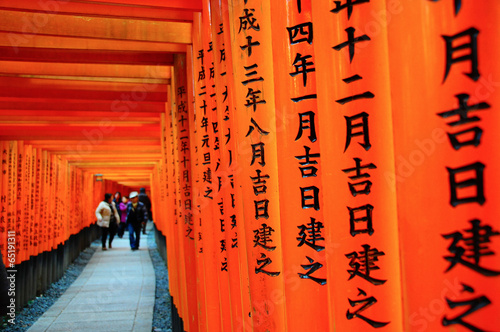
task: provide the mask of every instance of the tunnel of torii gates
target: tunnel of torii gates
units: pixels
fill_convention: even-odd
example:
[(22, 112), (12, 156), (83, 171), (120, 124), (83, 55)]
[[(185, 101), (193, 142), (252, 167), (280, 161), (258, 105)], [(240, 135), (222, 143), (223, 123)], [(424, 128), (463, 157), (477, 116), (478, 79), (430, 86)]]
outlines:
[(500, 16), (500, 1), (445, 0), (381, 0), (377, 1), (277, 0), (141, 1), (137, 0), (35, 1), (0, 1), (0, 101), (1, 177), (0, 247), (7, 270), (32, 271), (17, 278), (36, 285), (40, 257), (58, 251), (57, 266), (72, 238), (95, 226), (95, 208), (105, 192), (129, 192), (145, 186), (152, 199), (157, 238), (165, 238), (171, 297), (186, 331), (500, 331), (500, 251), (499, 194), (500, 182), (499, 123), (500, 52), (497, 21)]

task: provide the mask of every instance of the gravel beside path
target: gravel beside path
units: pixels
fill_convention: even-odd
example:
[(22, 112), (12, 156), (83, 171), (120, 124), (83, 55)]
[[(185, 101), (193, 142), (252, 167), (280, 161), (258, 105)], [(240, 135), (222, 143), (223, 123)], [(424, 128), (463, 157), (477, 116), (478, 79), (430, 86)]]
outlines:
[(150, 229), (148, 235), (148, 245), (151, 259), (153, 263), (156, 277), (156, 296), (153, 317), (153, 332), (172, 332), (172, 321), (171, 298), (169, 291), (169, 282), (168, 271), (164, 261), (157, 249), (153, 229)]
[(32, 301), (20, 312), (16, 314), (15, 324), (14, 325), (7, 323), (5, 319), (0, 327), (0, 331), (17, 332), (23, 332), (28, 330), (44, 312), (48, 310), (79, 276), (94, 253), (100, 244), (100, 242), (94, 241), (89, 248), (86, 248), (68, 268), (60, 279), (54, 283), (41, 295)]

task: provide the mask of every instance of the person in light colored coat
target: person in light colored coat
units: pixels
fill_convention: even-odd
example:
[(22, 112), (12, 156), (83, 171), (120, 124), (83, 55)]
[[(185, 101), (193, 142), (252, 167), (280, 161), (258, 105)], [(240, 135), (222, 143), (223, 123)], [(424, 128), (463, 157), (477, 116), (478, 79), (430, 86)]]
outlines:
[(112, 243), (117, 227), (120, 222), (120, 217), (118, 213), (115, 205), (112, 199), (112, 194), (106, 193), (103, 201), (101, 201), (96, 209), (95, 213), (97, 218), (97, 224), (101, 227), (102, 231), (102, 250), (106, 250), (106, 242), (109, 232), (109, 248), (112, 248)]

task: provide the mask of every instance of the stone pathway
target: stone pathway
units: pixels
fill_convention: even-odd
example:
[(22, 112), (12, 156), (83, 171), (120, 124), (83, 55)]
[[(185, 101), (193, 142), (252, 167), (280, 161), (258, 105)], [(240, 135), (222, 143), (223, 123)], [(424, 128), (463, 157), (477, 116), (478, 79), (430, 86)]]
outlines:
[(147, 235), (141, 234), (141, 250), (131, 251), (127, 232), (122, 239), (115, 237), (112, 248), (105, 251), (98, 249), (78, 278), (48, 311), (44, 313), (28, 331), (32, 332), (55, 331), (103, 331), (107, 332), (118, 331), (150, 332), (152, 328), (153, 312), (155, 300), (155, 274), (147, 246)]

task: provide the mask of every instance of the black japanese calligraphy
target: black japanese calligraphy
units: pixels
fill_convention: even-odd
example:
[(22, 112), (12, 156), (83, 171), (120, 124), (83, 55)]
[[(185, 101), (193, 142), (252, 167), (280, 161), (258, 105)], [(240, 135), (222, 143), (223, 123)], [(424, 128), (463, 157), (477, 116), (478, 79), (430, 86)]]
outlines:
[(262, 200), (256, 200), (254, 201), (255, 209), (255, 219), (259, 219), (261, 218), (268, 219), (269, 217), (268, 209), (269, 205), (269, 201), (268, 199), (264, 199)]
[[(477, 39), (479, 32), (476, 28), (470, 28), (453, 36), (442, 36), (445, 41), (446, 47), (446, 67), (443, 82), (445, 82), (450, 71), (452, 65), (459, 62), (469, 61), (471, 68), (469, 73), (464, 74), (476, 82), (479, 79), (480, 75), (478, 68), (478, 56)], [(453, 46), (453, 42), (458, 39), (462, 39), (467, 37), (469, 41), (463, 44)], [(470, 51), (470, 53), (463, 55), (463, 50), (466, 49)], [(454, 58), (454, 52), (461, 54)]]
[(243, 15), (239, 17), (240, 23), (239, 29), (238, 33), (240, 33), (242, 29), (245, 30), (254, 29), (252, 30), (258, 31), (260, 30), (260, 26), (257, 22), (256, 24), (257, 19), (254, 16), (255, 9), (249, 9), (245, 8), (243, 9), (244, 13)]
[(252, 149), (252, 160), (250, 165), (252, 165), (257, 161), (261, 166), (265, 166), (266, 165), (265, 158), (265, 144), (261, 142), (254, 144), (251, 145)]
[(265, 249), (265, 250), (272, 251), (276, 249), (276, 246), (269, 246), (268, 244), (272, 242), (273, 242), (271, 236), (274, 231), (275, 233), (275, 230), (269, 226), (267, 224), (263, 223), (260, 228), (253, 231), (254, 233), (254, 247), (259, 246)]
[(292, 64), (295, 68), (295, 71), (289, 74), (290, 76), (294, 77), (298, 75), (302, 75), (302, 82), (304, 87), (308, 86), (307, 85), (307, 74), (311, 72), (315, 72), (315, 68), (311, 68), (315, 64), (311, 61), (308, 60), (312, 58), (312, 56), (310, 55), (304, 55), (304, 57), (301, 53), (297, 53), (295, 58)]
[(248, 137), (254, 130), (255, 129), (262, 135), (266, 136), (270, 133), (269, 132), (262, 129), (252, 117), (251, 120), (252, 125), (249, 125), (249, 129), (245, 137)]
[(204, 50), (202, 49), (198, 51), (198, 54), (197, 59), (199, 59), (201, 61), (201, 65), (205, 64), (203, 63), (204, 59)]
[(350, 27), (344, 30), (346, 31), (348, 36), (348, 40), (333, 47), (334, 50), (339, 51), (348, 46), (349, 52), (349, 57), (351, 63), (353, 59), (355, 54), (355, 44), (357, 43), (371, 40), (366, 34), (361, 36), (357, 37), (354, 36), (355, 28)]
[[(485, 102), (481, 102), (473, 105), (468, 105), (469, 95), (465, 93), (456, 95), (460, 108), (438, 113), (438, 116), (445, 118), (451, 117), (456, 115), (460, 118), (455, 121), (449, 122), (446, 124), (453, 127), (456, 126), (480, 121), (479, 116), (469, 116), (469, 112), (482, 110), (490, 108), (489, 104)], [(482, 134), (482, 129), (477, 126), (454, 133), (448, 133), (449, 140), (454, 149), (457, 150), (465, 146), (470, 145), (479, 146)], [(464, 140), (459, 138), (463, 136), (469, 137), (469, 139)]]
[(221, 272), (228, 272), (228, 266), (227, 257), (225, 257), (225, 261), (221, 262)]
[(315, 159), (320, 157), (320, 153), (310, 153), (311, 148), (304, 146), (305, 151), (305, 155), (297, 156), (294, 157), (298, 160), (305, 160), (298, 163), (304, 167), (299, 167), (300, 170), (303, 178), (312, 177), (316, 177), (317, 175), (318, 168), (314, 166), (309, 166), (312, 165), (317, 165), (318, 163)]
[(257, 105), (260, 104), (266, 104), (265, 100), (259, 99), (261, 98), (260, 94), (262, 93), (261, 90), (255, 90), (251, 88), (248, 88), (248, 91), (246, 97), (246, 102), (245, 106), (248, 107), (252, 107), (254, 112), (257, 110)]
[[(449, 175), (450, 191), (450, 204), (454, 207), (461, 204), (476, 203), (483, 205), (486, 200), (484, 194), (484, 171), (485, 165), (479, 162), (478, 162), (458, 168), (452, 168), (446, 167)], [(474, 195), (462, 197), (458, 197), (458, 193), (459, 189), (465, 189), (470, 187), (475, 188), (476, 193)], [(463, 177), (462, 173), (474, 173), (474, 177), (462, 181), (457, 180), (457, 175)]]
[(315, 218), (311, 217), (309, 223), (306, 225), (297, 226), (300, 230), (299, 237), (296, 238), (299, 242), (297, 246), (300, 247), (305, 244), (318, 252), (324, 250), (325, 246), (317, 244), (320, 241), (324, 241), (324, 237), (322, 235), (322, 230), (324, 226), (322, 222), (316, 220)]
[(293, 98), (291, 98), (292, 101), (296, 103), (299, 102), (306, 100), (317, 99), (317, 94), (310, 94), (306, 95)]
[[(354, 208), (348, 207), (350, 219), (350, 233), (353, 237), (357, 235), (366, 233), (371, 236), (374, 232), (372, 218), (373, 208), (374, 208), (371, 204), (367, 204), (362, 206)], [(365, 226), (361, 228), (357, 227), (358, 224), (365, 224)], [(355, 215), (359, 212), (363, 213), (361, 217)]]
[(311, 275), (314, 273), (318, 270), (323, 267), (323, 264), (316, 262), (311, 258), (307, 256), (306, 257), (310, 264), (301, 265), (301, 267), (305, 269), (305, 270), (309, 270), (308, 272), (304, 274), (302, 273), (298, 273), (299, 277), (302, 279), (309, 279), (321, 285), (326, 285), (327, 281), (327, 280), (323, 278), (318, 278)]
[(313, 41), (313, 26), (311, 22), (306, 22), (290, 27), (286, 28), (288, 32), (290, 45), (294, 45), (298, 44), (302, 42), (306, 42), (311, 45)]
[[(348, 177), (353, 180), (357, 180), (370, 177), (370, 174), (363, 172), (362, 174), (362, 169), (376, 169), (376, 166), (372, 163), (364, 165), (361, 165), (361, 158), (353, 158), (355, 162), (356, 166), (352, 168), (344, 169), (342, 171), (347, 174), (355, 171), (354, 175)], [(359, 194), (363, 194), (367, 195), (370, 193), (372, 182), (368, 180), (355, 183), (349, 183), (349, 188), (351, 193), (354, 197)], [(361, 187), (361, 189), (357, 188)]]
[[(481, 142), (481, 138), (483, 130), (477, 126), (472, 128), (453, 133), (447, 133), (450, 143), (455, 150), (458, 150), (463, 147), (471, 145), (477, 147)], [(462, 139), (463, 135), (467, 138)]]
[(261, 273), (263, 273), (269, 276), (274, 277), (278, 276), (281, 273), (279, 272), (272, 272), (265, 270), (264, 269), (264, 268), (272, 263), (272, 261), (271, 259), (267, 257), (265, 253), (261, 253), (261, 255), (260, 259), (257, 259), (257, 263), (259, 266), (255, 268), (255, 272), (256, 274)]
[[(367, 91), (362, 93), (343, 98), (338, 100), (336, 100), (336, 102), (342, 105), (351, 102), (362, 99), (371, 99), (375, 97), (375, 95), (369, 91)], [(349, 84), (357, 81), (362, 79), (362, 77), (356, 74), (356, 75), (351, 76), (344, 79), (341, 79), (347, 84)]]
[(186, 90), (184, 86), (182, 86), (178, 88), (177, 90), (177, 94), (181, 99), (182, 97), (186, 92)]
[(258, 68), (258, 65), (256, 64), (252, 64), (254, 65), (247, 66), (243, 66), (246, 71), (247, 71), (245, 74), (246, 77), (249, 77), (250, 78), (241, 82), (244, 86), (245, 86), (250, 83), (262, 81), (264, 81), (264, 80), (261, 76), (257, 77), (252, 77), (258, 75), (256, 68)]
[[(359, 314), (378, 302), (375, 297), (371, 296), (366, 298), (358, 300), (354, 300), (348, 299), (350, 304), (353, 308), (357, 306), (362, 304), (363, 306), (357, 310), (351, 313), (348, 308), (346, 315), (347, 319), (350, 320), (355, 318), (359, 318), (368, 323), (371, 327), (377, 328), (384, 327), (391, 322), (378, 322)], [(368, 294), (363, 290), (358, 287), (358, 296), (365, 296)]]
[(201, 69), (198, 74), (198, 82), (205, 79), (205, 71), (204, 66), (201, 66)]
[(250, 57), (252, 54), (252, 48), (260, 45), (260, 42), (256, 41), (252, 41), (253, 36), (248, 36), (246, 37), (247, 41), (247, 44), (245, 45), (240, 46), (240, 47), (244, 52), (246, 49), (248, 57)]
[(347, 9), (347, 16), (349, 20), (350, 18), (353, 10), (353, 6), (358, 5), (365, 3), (367, 3), (371, 0), (346, 0), (346, 4), (342, 4), (342, 1), (334, 1), (336, 7), (330, 12), (338, 14), (342, 9)]
[[(371, 147), (369, 133), (369, 129), (368, 120), (369, 114), (363, 112), (350, 117), (348, 116), (343, 116), (346, 120), (346, 142), (344, 152), (346, 151), (350, 144), (353, 137), (362, 136), (363, 138), (363, 142), (359, 143), (367, 152)], [(359, 120), (361, 120), (361, 123), (354, 123)], [(359, 127), (361, 131), (356, 131)]]
[(315, 186), (311, 186), (307, 187), (300, 187), (301, 195), (302, 208), (304, 209), (313, 208), (318, 211), (319, 209), (320, 211), (319, 196), (319, 188)]
[[(463, 320), (465, 317), (491, 304), (491, 301), (487, 297), (483, 295), (472, 299), (461, 301), (454, 301), (447, 298), (446, 299), (447, 304), (451, 310), (452, 309), (463, 306), (468, 306), (468, 309), (461, 314), (453, 318), (447, 318), (445, 315), (442, 320), (442, 326), (461, 325), (466, 328), (472, 331), (477, 332), (487, 332), (484, 330)], [(464, 288), (463, 292), (467, 292), (474, 293), (474, 289), (472, 287), (465, 284), (462, 284)]]
[(256, 196), (260, 194), (264, 194), (267, 192), (266, 179), (269, 179), (269, 175), (261, 175), (261, 170), (256, 170), (256, 176), (254, 177), (249, 177), (252, 179), (253, 183), (253, 187), (254, 193)]
[(384, 256), (385, 253), (375, 248), (371, 248), (370, 245), (365, 244), (361, 246), (363, 247), (363, 251), (355, 252), (350, 253), (345, 255), (347, 258), (351, 259), (349, 264), (352, 269), (347, 271), (350, 275), (349, 280), (353, 279), (356, 275), (375, 285), (380, 285), (384, 284), (387, 280), (376, 279), (371, 276), (371, 271), (377, 270), (381, 269), (374, 264), (378, 259), (379, 256)]
[(461, 264), (485, 276), (500, 276), (500, 271), (488, 269), (480, 265), (481, 257), (494, 255), (493, 251), (489, 250), (488, 244), (491, 243), (491, 237), (500, 235), (500, 232), (493, 230), (491, 226), (487, 225), (482, 226), (480, 220), (476, 219), (470, 221), (472, 227), (463, 231), (470, 236), (464, 236), (464, 234), (458, 231), (453, 233), (442, 235), (444, 239), (453, 239), (452, 244), (448, 247), (448, 251), (454, 255), (452, 256), (443, 256), (450, 264), (446, 271), (447, 272), (454, 268), (457, 264)]
[(308, 139), (309, 137), (310, 142), (315, 142), (317, 139), (316, 131), (315, 126), (315, 113), (312, 111), (306, 111), (308, 112), (299, 113), (299, 130), (295, 139), (295, 141), (299, 140), (302, 137), (304, 129), (309, 131)]
[(448, 118), (456, 115), (460, 118), (455, 121), (446, 123), (450, 126), (456, 126), (474, 122), (480, 121), (480, 117), (476, 116), (469, 117), (469, 112), (482, 110), (490, 108), (489, 104), (485, 102), (481, 102), (477, 104), (469, 105), (468, 106), (469, 94), (464, 93), (462, 94), (457, 94), (456, 96), (459, 104), (459, 108), (439, 113), (437, 114), (443, 118)]

